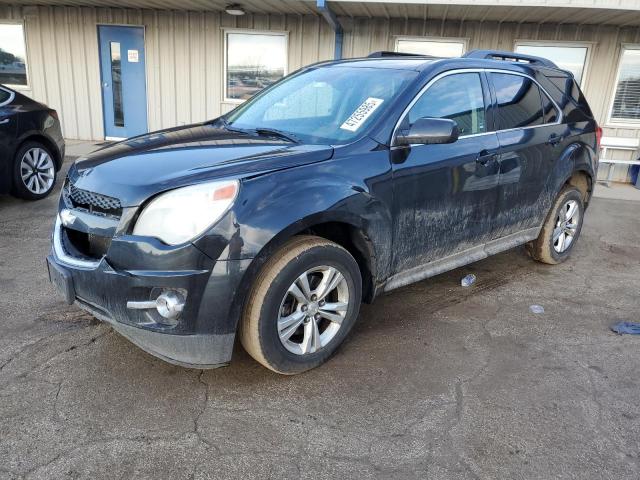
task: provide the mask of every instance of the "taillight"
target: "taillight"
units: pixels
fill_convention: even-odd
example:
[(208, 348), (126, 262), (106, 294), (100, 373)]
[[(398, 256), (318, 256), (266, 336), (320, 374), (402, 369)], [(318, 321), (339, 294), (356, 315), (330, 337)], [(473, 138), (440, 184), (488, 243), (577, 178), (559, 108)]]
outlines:
[(603, 131), (601, 127), (597, 125), (596, 129), (595, 134), (596, 132), (596, 141), (597, 149), (599, 150), (601, 146), (601, 142)]
[(56, 110), (50, 110), (49, 112), (51, 116), (57, 120), (59, 120), (58, 114)]

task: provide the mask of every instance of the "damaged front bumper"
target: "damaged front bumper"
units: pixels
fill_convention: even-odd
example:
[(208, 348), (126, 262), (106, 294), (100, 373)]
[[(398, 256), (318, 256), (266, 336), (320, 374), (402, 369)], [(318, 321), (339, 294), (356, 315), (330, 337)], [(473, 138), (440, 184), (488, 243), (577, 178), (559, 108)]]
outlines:
[[(100, 320), (111, 325), (116, 331), (147, 352), (170, 363), (192, 368), (215, 368), (230, 363), (235, 335), (236, 323), (228, 314), (241, 279), (249, 264), (249, 260), (227, 261), (213, 261), (193, 245), (187, 245), (174, 249), (138, 238), (128, 237), (114, 238), (107, 256), (97, 260), (80, 259), (69, 254), (65, 246), (65, 234), (59, 218), (52, 235), (52, 250), (47, 259), (50, 279), (63, 294), (68, 303), (74, 303)], [(162, 317), (155, 308), (143, 309), (130, 308), (133, 303), (151, 303), (164, 291), (182, 292), (184, 296), (184, 307), (178, 318), (170, 321)], [(118, 267), (122, 259), (135, 259), (134, 269)], [(154, 269), (142, 269), (145, 264)]]

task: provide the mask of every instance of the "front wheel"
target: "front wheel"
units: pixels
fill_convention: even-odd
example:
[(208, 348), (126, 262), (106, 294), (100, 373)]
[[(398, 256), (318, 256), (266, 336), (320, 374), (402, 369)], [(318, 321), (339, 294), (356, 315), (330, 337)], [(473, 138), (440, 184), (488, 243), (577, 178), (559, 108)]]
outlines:
[(250, 294), (240, 327), (240, 340), (246, 351), (256, 360), (273, 371), (284, 374), (296, 374), (319, 366), (331, 356), (349, 333), (358, 315), (361, 299), (361, 277), (358, 264), (348, 251), (333, 242), (315, 236), (298, 236), (287, 242), (266, 262), (257, 278)]
[(584, 209), (583, 196), (577, 188), (568, 186), (564, 188), (558, 196), (546, 219), (538, 238), (527, 245), (527, 249), (532, 258), (543, 263), (552, 264), (557, 264), (566, 260), (580, 235), (584, 216)]

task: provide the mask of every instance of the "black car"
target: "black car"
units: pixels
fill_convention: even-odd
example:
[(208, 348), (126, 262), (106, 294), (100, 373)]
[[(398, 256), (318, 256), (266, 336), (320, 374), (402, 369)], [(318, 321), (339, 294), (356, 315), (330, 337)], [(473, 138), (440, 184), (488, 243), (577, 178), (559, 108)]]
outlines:
[(57, 112), (7, 87), (0, 85), (0, 193), (12, 193), (18, 197), (29, 200), (37, 200), (45, 197), (53, 190), (57, 173), (60, 169), (64, 158), (64, 141)]
[(357, 317), (361, 301), (370, 302), (383, 293), (525, 243), (532, 258), (552, 265), (566, 260), (577, 241), (596, 175), (599, 129), (574, 77), (545, 59), (492, 51), (474, 51), (462, 58), (444, 59), (378, 53), (372, 57), (315, 64), (290, 75), (221, 118), (206, 123), (170, 129), (126, 140), (78, 160), (71, 168), (62, 190), (48, 261), (50, 277), (70, 303), (76, 303), (149, 352), (172, 363), (201, 369), (228, 364), (237, 332), (244, 348), (259, 362), (278, 373), (295, 374), (319, 365), (329, 358), (347, 336)]

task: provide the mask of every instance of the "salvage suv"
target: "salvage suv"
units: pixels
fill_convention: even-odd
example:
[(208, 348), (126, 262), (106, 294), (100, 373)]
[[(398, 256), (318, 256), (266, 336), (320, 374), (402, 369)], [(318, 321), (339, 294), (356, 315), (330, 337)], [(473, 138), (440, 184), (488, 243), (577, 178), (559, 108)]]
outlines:
[(578, 239), (596, 176), (598, 144), (601, 132), (574, 78), (546, 59), (499, 51), (473, 51), (461, 58), (444, 59), (379, 52), (367, 58), (318, 63), (291, 74), (219, 119), (131, 138), (75, 161), (63, 186), (48, 259), (49, 276), (70, 303), (75, 302), (151, 354), (178, 365), (205, 369), (230, 363), (236, 333), (250, 355), (265, 366), (284, 375), (302, 372), (324, 363), (342, 343), (356, 321), (361, 301), (372, 302), (377, 295), (523, 244), (534, 259), (553, 265), (566, 260)]

